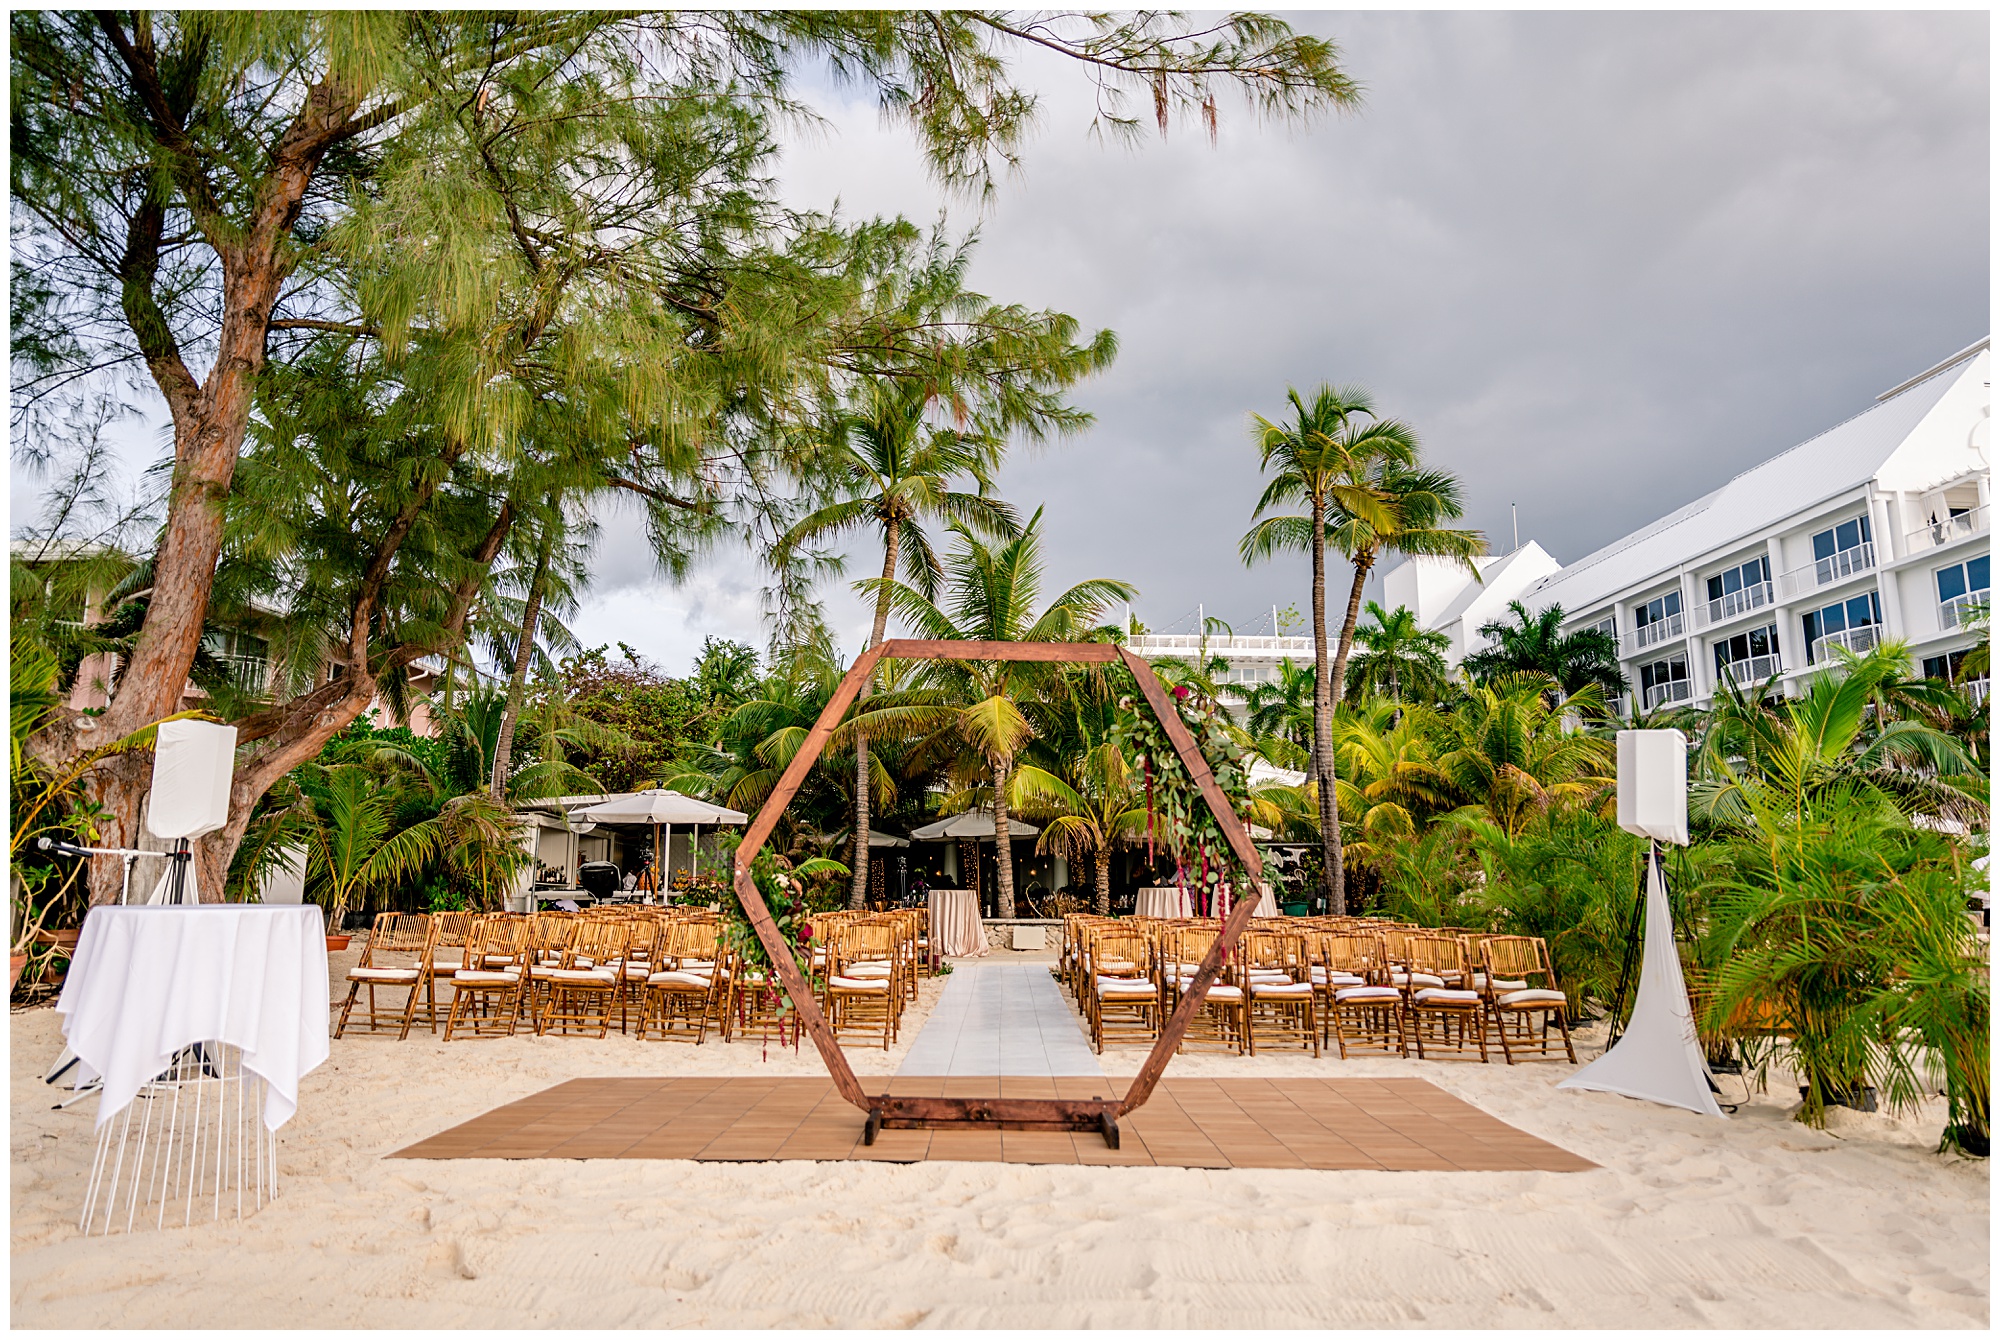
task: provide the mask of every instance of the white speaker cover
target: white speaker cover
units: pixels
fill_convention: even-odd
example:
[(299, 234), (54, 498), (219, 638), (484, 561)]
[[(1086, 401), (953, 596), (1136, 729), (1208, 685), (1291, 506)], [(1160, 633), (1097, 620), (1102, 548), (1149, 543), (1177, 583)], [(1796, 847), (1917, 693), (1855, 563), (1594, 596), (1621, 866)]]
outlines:
[(193, 720), (163, 722), (158, 728), (153, 778), (146, 825), (155, 836), (165, 839), (191, 838), (223, 827), (227, 819), (237, 733), (237, 727)]
[(1687, 740), (1679, 730), (1622, 730), (1617, 735), (1617, 758), (1618, 823), (1622, 829), (1663, 842), (1687, 846)]

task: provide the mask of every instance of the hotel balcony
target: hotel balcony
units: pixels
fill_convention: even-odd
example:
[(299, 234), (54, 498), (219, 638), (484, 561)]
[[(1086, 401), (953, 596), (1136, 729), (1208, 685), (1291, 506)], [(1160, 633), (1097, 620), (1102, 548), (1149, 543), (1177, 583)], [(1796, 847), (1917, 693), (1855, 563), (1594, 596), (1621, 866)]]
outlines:
[(1761, 684), (1785, 672), (1780, 657), (1774, 654), (1750, 657), (1728, 663), (1721, 669), (1721, 676), (1727, 678), (1741, 689)]
[(1949, 632), (1963, 627), (1971, 623), (1990, 609), (1990, 592), (1982, 590), (1966, 592), (1942, 602), (1938, 606), (1939, 627), (1941, 631)]
[(1627, 640), (1628, 654), (1635, 653), (1683, 636), (1685, 632), (1683, 615), (1677, 612), (1662, 619), (1636, 627)]
[(1644, 690), (1644, 708), (1649, 711), (1671, 703), (1688, 701), (1692, 694), (1691, 683), (1685, 679), (1652, 686)]
[(1775, 604), (1775, 593), (1772, 583), (1762, 582), (1725, 594), (1719, 599), (1696, 603), (1695, 610), (1697, 627), (1705, 627), (1730, 620), (1756, 610), (1770, 607)]
[(1783, 595), (1788, 598), (1811, 592), (1875, 567), (1875, 558), (1872, 541), (1866, 541), (1856, 546), (1839, 551), (1808, 565), (1793, 569), (1781, 575), (1779, 584)]
[(1990, 526), (1989, 506), (1982, 505), (1966, 511), (1920, 527), (1907, 533), (1906, 551), (1912, 554), (1939, 547), (1986, 532)]
[(1837, 659), (1833, 653), (1833, 648), (1840, 647), (1856, 654), (1864, 654), (1881, 641), (1881, 625), (1869, 624), (1824, 635), (1811, 643), (1811, 661), (1817, 665), (1824, 665)]

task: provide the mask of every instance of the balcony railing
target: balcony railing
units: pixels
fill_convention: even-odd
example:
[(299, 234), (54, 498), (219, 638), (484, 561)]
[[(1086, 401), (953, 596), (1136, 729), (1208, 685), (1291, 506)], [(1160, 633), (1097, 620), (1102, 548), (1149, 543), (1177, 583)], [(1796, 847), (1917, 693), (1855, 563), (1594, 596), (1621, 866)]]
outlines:
[(1907, 551), (1913, 553), (1942, 546), (1986, 532), (1991, 524), (1988, 505), (1981, 505), (1960, 514), (1927, 524), (1909, 532), (1907, 538)]
[(1940, 602), (1939, 609), (1939, 626), (1942, 631), (1950, 631), (1963, 627), (1988, 611), (1990, 607), (1990, 591), (1970, 591)]
[(1695, 606), (1699, 627), (1725, 621), (1757, 609), (1768, 607), (1776, 602), (1772, 583), (1760, 582)]
[(1984, 677), (1963, 682), (1962, 688), (1976, 708), (1986, 702), (1990, 692), (1990, 678)]
[(1313, 638), (1302, 636), (1238, 635), (1216, 634), (1205, 637), (1195, 634), (1143, 634), (1130, 637), (1126, 646), (1142, 658), (1157, 655), (1183, 656), (1200, 654), (1205, 646), (1207, 654), (1227, 657), (1232, 653), (1273, 658), (1289, 657), (1309, 662), (1315, 655)]
[(1780, 657), (1774, 653), (1729, 662), (1722, 669), (1722, 675), (1727, 677), (1740, 687), (1754, 686), (1784, 672)]
[(1881, 625), (1868, 624), (1824, 635), (1812, 642), (1812, 660), (1816, 663), (1824, 663), (1833, 659), (1832, 648), (1843, 647), (1856, 654), (1863, 654), (1873, 648), (1881, 639)]
[(1690, 700), (1692, 694), (1691, 683), (1685, 679), (1655, 685), (1644, 690), (1644, 701), (1646, 710), (1652, 710), (1670, 703)]
[(1866, 541), (1849, 549), (1845, 549), (1783, 574), (1780, 579), (1780, 592), (1787, 598), (1815, 590), (1871, 569), (1876, 565), (1872, 541)]
[(1638, 651), (1683, 636), (1685, 630), (1683, 616), (1679, 611), (1667, 617), (1636, 627), (1631, 638), (1632, 649)]

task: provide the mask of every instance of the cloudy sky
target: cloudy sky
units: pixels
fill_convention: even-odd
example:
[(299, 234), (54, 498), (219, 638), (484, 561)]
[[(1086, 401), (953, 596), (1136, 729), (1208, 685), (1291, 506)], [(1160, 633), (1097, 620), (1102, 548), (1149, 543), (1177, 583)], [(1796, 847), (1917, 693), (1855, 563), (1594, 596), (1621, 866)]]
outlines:
[[(1055, 60), (1024, 66), (1045, 107), (1024, 171), (983, 208), (953, 204), (954, 227), (980, 226), (974, 285), (992, 296), (1062, 309), (1121, 337), (1118, 364), (1076, 397), (1097, 416), (1093, 431), (1005, 468), (1002, 489), (1025, 508), (1043, 504), (1054, 579), (1119, 576), (1141, 587), (1134, 612), (1157, 629), (1204, 607), (1246, 631), (1307, 591), (1302, 561), (1245, 569), (1234, 553), (1260, 486), (1246, 416), (1279, 414), (1286, 386), (1357, 381), (1420, 432), (1429, 460), (1463, 479), (1470, 523), (1506, 550), (1514, 502), (1521, 534), (1569, 562), (1871, 403), (1873, 395), (1988, 333), (1988, 28), (1985, 14), (1313, 14), (1295, 23), (1337, 41), (1368, 93), (1362, 110), (1301, 130), (1264, 126), (1226, 103), (1218, 145), (1187, 132), (1131, 150), (1091, 138), (1089, 89)], [(626, 640), (677, 671), (709, 632), (761, 643), (755, 564), (726, 555), (680, 591), (651, 579), (645, 553), (612, 537), (599, 554), (598, 588), (578, 628), (592, 641)], [(829, 132), (789, 153), (782, 175), (794, 203), (931, 219), (942, 202), (903, 130), (883, 124), (868, 99), (819, 90)], [(866, 633), (859, 603), (836, 587), (827, 601), (846, 642)]]

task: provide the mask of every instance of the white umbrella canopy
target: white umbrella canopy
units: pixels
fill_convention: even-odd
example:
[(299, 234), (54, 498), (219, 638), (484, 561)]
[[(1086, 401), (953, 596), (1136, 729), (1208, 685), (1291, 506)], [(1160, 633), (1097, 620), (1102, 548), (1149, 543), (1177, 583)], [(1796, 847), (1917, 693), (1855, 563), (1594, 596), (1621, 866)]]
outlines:
[[(975, 810), (963, 813), (911, 830), (911, 839), (930, 841), (945, 839), (993, 839), (995, 835), (994, 816), (990, 810)], [(1039, 827), (1010, 816), (1009, 826), (1010, 838), (1034, 836), (1040, 832)]]
[(741, 824), (749, 821), (746, 814), (675, 792), (654, 788), (627, 794), (570, 811), (570, 816), (598, 823), (641, 823), (698, 825)]

